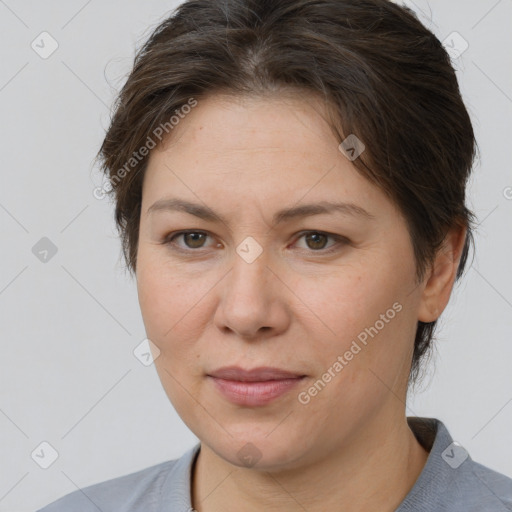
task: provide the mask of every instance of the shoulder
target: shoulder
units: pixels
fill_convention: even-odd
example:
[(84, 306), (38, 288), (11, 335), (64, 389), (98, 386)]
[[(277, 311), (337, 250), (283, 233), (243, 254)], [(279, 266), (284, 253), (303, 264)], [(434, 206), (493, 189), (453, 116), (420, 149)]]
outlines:
[(454, 441), (445, 425), (439, 419), (409, 417), (408, 422), (419, 442), (429, 451), (427, 462), (415, 484), (396, 512), (410, 512), (420, 510), (434, 510), (454, 512), (512, 512), (512, 479), (474, 460), (459, 442)]
[(477, 462), (470, 460), (466, 471), (467, 477), (463, 491), (467, 496), (468, 502), (481, 503), (486, 505), (485, 511), (512, 511), (512, 479)]
[(66, 495), (37, 511), (38, 512), (96, 512), (100, 511), (105, 512), (131, 512), (137, 510), (154, 511), (154, 506), (158, 505), (161, 493), (162, 485), (168, 478), (179, 459), (168, 461), (125, 475), (79, 489)]

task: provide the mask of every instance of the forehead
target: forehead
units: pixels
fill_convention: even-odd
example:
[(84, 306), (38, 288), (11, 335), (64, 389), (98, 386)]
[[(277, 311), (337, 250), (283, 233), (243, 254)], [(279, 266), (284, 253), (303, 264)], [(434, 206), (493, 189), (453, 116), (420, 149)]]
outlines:
[(357, 171), (352, 163), (338, 150), (338, 143), (328, 123), (325, 107), (319, 99), (311, 98), (305, 100), (295, 96), (261, 98), (222, 96), (218, 95), (199, 100), (196, 106), (176, 124), (163, 144), (152, 150), (144, 181), (143, 201), (146, 208), (154, 201), (169, 195), (185, 197), (195, 201), (199, 198), (209, 203), (237, 203), (238, 207), (256, 202), (263, 211), (265, 202), (289, 205), (304, 200), (309, 203), (313, 201), (351, 201), (356, 195), (360, 205), (368, 210), (378, 206), (389, 207), (381, 192)]
[(232, 156), (237, 151), (243, 152), (273, 151), (301, 153), (305, 151), (321, 153), (328, 147), (332, 150), (337, 148), (337, 143), (325, 119), (325, 108), (321, 101), (316, 98), (301, 99), (297, 94), (288, 93), (281, 96), (274, 95), (261, 97), (221, 95), (213, 95), (198, 101), (196, 106), (178, 122), (166, 138), (163, 145), (152, 152), (154, 156), (174, 149), (183, 152), (191, 149), (205, 153), (214, 153), (219, 156), (222, 150), (229, 150)]

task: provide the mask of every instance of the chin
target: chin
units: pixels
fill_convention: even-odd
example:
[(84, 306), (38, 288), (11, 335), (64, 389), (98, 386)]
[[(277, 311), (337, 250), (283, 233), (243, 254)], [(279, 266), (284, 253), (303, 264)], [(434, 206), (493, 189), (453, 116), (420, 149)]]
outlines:
[(290, 435), (289, 431), (285, 430), (279, 435), (268, 434), (268, 428), (263, 432), (258, 428), (251, 429), (246, 427), (245, 431), (235, 432), (231, 429), (227, 429), (232, 435), (225, 433), (222, 439), (212, 439), (204, 438), (204, 443), (222, 459), (237, 467), (268, 471), (279, 469), (291, 469), (297, 466), (297, 460), (301, 458), (306, 447), (300, 439), (294, 440)]

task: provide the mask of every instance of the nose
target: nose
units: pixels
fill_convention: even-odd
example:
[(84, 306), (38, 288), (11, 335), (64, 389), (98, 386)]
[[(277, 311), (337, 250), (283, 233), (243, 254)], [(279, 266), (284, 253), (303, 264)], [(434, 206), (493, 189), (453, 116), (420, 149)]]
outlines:
[(276, 270), (269, 268), (267, 259), (264, 251), (257, 259), (249, 263), (235, 253), (232, 269), (220, 283), (220, 298), (214, 318), (215, 326), (226, 333), (231, 332), (242, 338), (251, 340), (272, 337), (286, 330), (290, 322), (289, 291), (283, 283), (283, 279)]

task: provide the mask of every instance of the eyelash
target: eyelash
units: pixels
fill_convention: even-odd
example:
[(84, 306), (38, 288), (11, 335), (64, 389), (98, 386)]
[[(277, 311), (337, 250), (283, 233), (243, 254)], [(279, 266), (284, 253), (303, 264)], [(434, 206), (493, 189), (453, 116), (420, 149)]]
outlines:
[[(319, 234), (332, 239), (337, 243), (327, 249), (311, 250), (313, 249), (302, 249), (313, 253), (328, 254), (335, 252), (340, 249), (339, 245), (343, 245), (349, 243), (348, 239), (344, 237), (326, 232), (313, 230), (299, 232), (299, 236), (296, 241), (309, 234)], [(196, 249), (179, 247), (174, 242), (175, 239), (183, 235), (190, 234), (203, 234), (209, 236), (209, 232), (194, 230), (185, 230), (183, 231), (173, 232), (166, 236), (161, 243), (164, 245), (168, 246), (173, 250), (185, 253), (201, 252), (205, 248), (201, 247)]]

